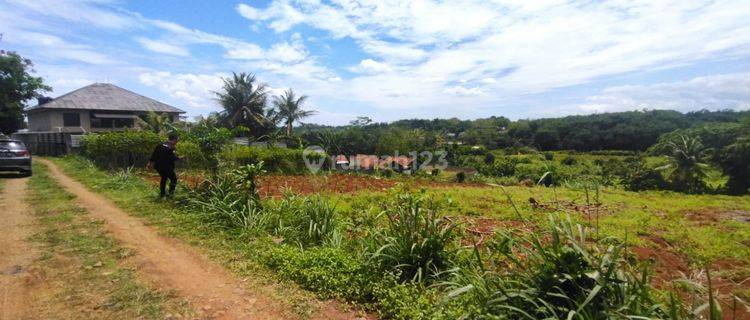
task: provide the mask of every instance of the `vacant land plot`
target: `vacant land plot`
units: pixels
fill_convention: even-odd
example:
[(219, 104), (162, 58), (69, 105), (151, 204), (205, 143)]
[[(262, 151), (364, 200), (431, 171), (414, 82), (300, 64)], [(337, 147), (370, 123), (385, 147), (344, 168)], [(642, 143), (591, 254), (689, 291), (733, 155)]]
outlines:
[[(467, 311), (465, 306), (479, 306), (483, 298), (478, 286), (486, 286), (483, 290), (499, 290), (497, 281), (506, 277), (526, 279), (517, 272), (536, 272), (537, 250), (553, 250), (557, 238), (564, 238), (565, 248), (549, 257), (581, 247), (598, 263), (605, 263), (606, 259), (646, 267), (651, 275), (648, 281), (656, 288), (650, 295), (669, 311), (670, 292), (678, 292), (682, 312), (704, 313), (709, 287), (725, 319), (745, 319), (749, 315), (743, 304), (750, 294), (750, 214), (750, 197), (711, 195), (692, 195), (663, 191), (632, 192), (583, 184), (562, 187), (477, 185), (430, 181), (426, 179), (390, 179), (358, 175), (259, 175), (257, 192), (263, 200), (248, 207), (222, 207), (235, 191), (241, 191), (247, 184), (229, 184), (227, 190), (211, 189), (225, 199), (217, 202), (195, 190), (182, 190), (175, 201), (154, 201), (156, 195), (153, 177), (144, 180), (133, 174), (108, 175), (77, 159), (69, 158), (58, 163), (89, 185), (125, 207), (141, 210), (148, 219), (223, 254), (219, 258), (240, 273), (252, 270), (283, 282), (290, 281), (323, 297), (344, 300), (373, 311), (385, 319), (448, 318), (491, 311)], [(427, 242), (416, 242), (402, 252), (393, 251), (405, 235), (426, 241), (434, 241), (448, 231), (441, 245), (444, 251), (416, 269), (410, 268), (423, 262), (400, 262), (389, 270), (390, 257), (406, 254), (418, 259)], [(410, 214), (417, 214), (413, 231), (402, 229), (410, 219)], [(435, 274), (429, 268), (456, 268)], [(280, 294), (294, 297), (297, 293), (285, 291)], [(312, 310), (303, 302), (299, 310)], [(434, 206), (439, 214), (429, 218)], [(187, 178), (189, 182), (199, 183), (199, 178)], [(404, 207), (402, 201), (417, 201)], [(554, 260), (553, 266), (567, 262)], [(431, 199), (424, 203), (416, 198)]]

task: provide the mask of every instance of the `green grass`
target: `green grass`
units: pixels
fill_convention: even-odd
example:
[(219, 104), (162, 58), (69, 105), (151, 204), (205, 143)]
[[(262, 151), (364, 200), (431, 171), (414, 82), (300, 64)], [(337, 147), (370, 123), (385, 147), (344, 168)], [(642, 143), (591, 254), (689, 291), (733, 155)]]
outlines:
[[(750, 259), (750, 251), (746, 242), (750, 233), (750, 225), (744, 222), (726, 221), (706, 224), (688, 219), (686, 213), (693, 211), (703, 214), (701, 210), (725, 211), (730, 210), (750, 211), (750, 197), (737, 197), (714, 195), (688, 195), (671, 192), (628, 192), (612, 188), (601, 189), (598, 193), (578, 187), (506, 187), (507, 195), (495, 187), (457, 187), (449, 188), (428, 187), (427, 194), (438, 199), (450, 199), (444, 212), (449, 215), (463, 217), (483, 217), (501, 220), (522, 220), (530, 222), (532, 228), (542, 229), (548, 218), (548, 211), (532, 209), (528, 199), (532, 198), (541, 203), (563, 202), (580, 206), (598, 201), (603, 205), (599, 213), (591, 212), (587, 215), (571, 209), (556, 211), (556, 215), (570, 214), (574, 222), (594, 227), (593, 238), (615, 237), (630, 245), (643, 246), (657, 246), (649, 237), (662, 238), (687, 257), (694, 267), (702, 267), (705, 263), (728, 259), (739, 262), (746, 268)], [(68, 173), (94, 190), (113, 200), (117, 205), (134, 214), (140, 216), (163, 232), (191, 243), (204, 250), (211, 258), (240, 275), (248, 276), (266, 286), (280, 280), (283, 288), (276, 287), (276, 297), (285, 297), (299, 314), (308, 314), (315, 310), (311, 296), (290, 283), (290, 279), (327, 297), (349, 297), (347, 293), (340, 296), (339, 285), (328, 288), (337, 279), (344, 283), (358, 278), (360, 265), (352, 265), (350, 274), (341, 274), (340, 265), (348, 266), (351, 248), (345, 247), (341, 249), (323, 248), (308, 251), (284, 245), (274, 246), (268, 237), (246, 237), (236, 229), (221, 228), (200, 219), (201, 215), (191, 213), (178, 203), (185, 200), (178, 198), (176, 202), (157, 200), (155, 187), (134, 175), (111, 175), (97, 169), (79, 158), (53, 159)], [(381, 192), (362, 192), (355, 194), (325, 196), (333, 201), (344, 223), (353, 234), (364, 231), (368, 225), (377, 225), (377, 214), (386, 200), (394, 195)], [(391, 304), (404, 297), (395, 292), (398, 288), (391, 285), (376, 297), (380, 310), (390, 310), (401, 307)], [(436, 292), (419, 289), (415, 299), (426, 299), (426, 306), (440, 299), (424, 298)], [(272, 258), (277, 275), (270, 271), (267, 259), (262, 257), (267, 250), (275, 252)], [(406, 311), (423, 311), (414, 304), (402, 306)], [(520, 210), (517, 214), (513, 204)]]
[(270, 238), (250, 239), (237, 231), (206, 223), (200, 214), (192, 214), (177, 203), (185, 200), (179, 198), (185, 195), (185, 190), (178, 190), (177, 200), (158, 199), (158, 187), (141, 179), (135, 173), (114, 175), (98, 169), (82, 158), (72, 156), (63, 158), (49, 158), (66, 173), (96, 192), (110, 199), (119, 207), (133, 215), (142, 218), (161, 233), (181, 240), (193, 246), (207, 255), (210, 259), (227, 268), (246, 281), (247, 285), (255, 291), (287, 304), (291, 317), (298, 316), (305, 318), (319, 310), (319, 301), (315, 295), (298, 287), (295, 283), (272, 272), (260, 257), (273, 243)]
[(126, 318), (161, 319), (167, 314), (191, 315), (185, 301), (176, 298), (172, 293), (153, 289), (137, 280), (136, 272), (125, 263), (132, 252), (122, 247), (109, 235), (105, 232), (101, 221), (92, 220), (84, 209), (77, 206), (73, 195), (64, 191), (49, 175), (46, 166), (34, 164), (35, 175), (29, 181), (29, 196), (28, 201), (39, 221), (41, 231), (34, 235), (34, 239), (42, 244), (41, 264), (50, 278), (63, 280), (59, 292), (52, 300), (67, 306), (63, 308), (77, 317), (128, 319)]
[[(746, 244), (750, 230), (750, 223), (728, 220), (706, 226), (686, 218), (685, 214), (692, 211), (701, 216), (701, 210), (738, 211), (750, 211), (750, 196), (739, 197), (720, 195), (692, 195), (663, 191), (630, 192), (612, 188), (600, 189), (599, 200), (604, 206), (599, 212), (598, 224), (601, 236), (612, 236), (627, 241), (633, 245), (649, 246), (654, 244), (641, 236), (656, 235), (662, 237), (690, 258), (691, 262), (700, 263), (729, 258), (750, 264), (750, 247)], [(462, 187), (458, 188), (429, 188), (429, 193), (437, 197), (451, 199), (453, 204), (448, 209), (449, 214), (458, 216), (489, 217), (501, 220), (517, 220), (515, 212), (504, 193), (498, 187)], [(586, 205), (586, 192), (582, 189), (560, 187), (555, 189), (544, 187), (512, 187), (505, 187), (524, 219), (537, 222), (546, 220), (545, 212), (532, 210), (529, 199), (533, 198), (542, 204), (556, 201), (571, 202), (580, 205)], [(360, 209), (382, 202), (386, 194), (374, 192), (364, 192), (359, 194), (336, 195), (332, 197), (344, 211), (354, 214)], [(592, 209), (588, 215), (572, 210), (567, 210), (575, 220), (586, 225), (597, 226), (596, 212)], [(589, 202), (594, 203), (595, 192), (589, 190)]]

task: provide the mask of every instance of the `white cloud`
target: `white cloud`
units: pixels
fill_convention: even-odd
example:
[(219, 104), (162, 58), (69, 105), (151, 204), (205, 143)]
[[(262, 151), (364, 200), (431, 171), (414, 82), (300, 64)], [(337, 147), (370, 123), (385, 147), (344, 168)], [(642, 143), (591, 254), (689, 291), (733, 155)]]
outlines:
[(109, 7), (115, 1), (101, 0), (36, 0), (32, 1), (24, 0), (8, 0), (9, 3), (22, 8), (33, 12), (37, 15), (37, 19), (45, 19), (41, 16), (60, 18), (72, 22), (79, 23), (95, 27), (100, 27), (114, 29), (121, 29), (135, 27), (138, 25), (136, 19), (131, 15), (116, 11)]
[[(453, 102), (441, 100), (440, 93), (456, 95), (481, 95), (489, 103), (503, 99), (508, 95), (517, 96), (587, 83), (607, 76), (694, 64), (708, 59), (715, 60), (747, 55), (750, 51), (750, 3), (738, 0), (716, 1), (621, 1), (585, 2), (558, 0), (528, 2), (511, 0), (485, 1), (450, 0), (440, 1), (339, 1), (273, 0), (266, 8), (239, 5), (237, 10), (256, 24), (261, 23), (278, 32), (285, 32), (302, 24), (327, 32), (335, 38), (348, 37), (356, 41), (362, 51), (373, 56), (362, 60), (386, 64), (398, 74), (373, 77), (373, 73), (363, 72), (348, 83), (356, 88), (361, 82), (368, 92), (353, 91), (352, 96), (377, 105), (393, 105), (391, 96), (370, 94), (393, 92), (393, 83), (397, 83), (406, 94), (397, 104), (426, 108), (433, 105)], [(455, 83), (465, 78), (470, 86), (445, 88), (446, 84)], [(360, 72), (367, 69), (361, 64), (353, 69)], [(430, 86), (425, 79), (440, 79)], [(414, 96), (435, 97), (435, 99), (414, 98)]]
[(166, 54), (170, 55), (181, 56), (188, 56), (190, 55), (189, 51), (185, 48), (181, 46), (170, 44), (166, 42), (158, 40), (154, 40), (140, 37), (135, 40), (142, 45), (141, 46), (148, 50), (153, 52)]
[(36, 48), (35, 53), (46, 57), (52, 60), (70, 60), (88, 64), (100, 65), (116, 63), (116, 61), (107, 55), (99, 52), (90, 46), (71, 43), (57, 36), (49, 34), (37, 32), (21, 30), (12, 30), (14, 31), (3, 37), (3, 41), (16, 44), (32, 45)]
[(387, 64), (375, 61), (371, 59), (364, 59), (356, 66), (350, 68), (350, 70), (354, 72), (375, 74), (378, 73), (390, 72), (391, 68)]
[(139, 81), (143, 84), (147, 86), (155, 87), (165, 94), (184, 103), (191, 108), (216, 109), (217, 104), (214, 100), (215, 96), (213, 92), (219, 90), (222, 85), (221, 77), (227, 76), (223, 74), (203, 74), (181, 73), (174, 73), (163, 71), (156, 72), (147, 72), (139, 74)]
[(476, 87), (470, 87), (459, 85), (460, 86), (455, 86), (446, 88), (443, 92), (450, 95), (459, 96), (476, 96), (481, 95), (484, 93), (483, 92), (480, 88)]
[(682, 111), (693, 111), (703, 109), (750, 109), (750, 73), (737, 73), (731, 74), (698, 77), (685, 81), (662, 83), (651, 85), (632, 85), (612, 87), (603, 90), (601, 94), (589, 97), (585, 103), (578, 105), (578, 109), (585, 112), (612, 112), (639, 109), (670, 109)]

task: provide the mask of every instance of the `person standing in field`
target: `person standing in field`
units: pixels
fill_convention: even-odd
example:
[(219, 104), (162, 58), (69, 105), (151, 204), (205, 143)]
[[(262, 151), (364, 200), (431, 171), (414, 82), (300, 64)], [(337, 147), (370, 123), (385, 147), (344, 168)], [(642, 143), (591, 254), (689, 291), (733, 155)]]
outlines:
[(167, 195), (166, 190), (166, 185), (168, 179), (170, 183), (168, 195), (173, 195), (177, 184), (177, 177), (174, 170), (176, 161), (181, 159), (175, 154), (175, 147), (179, 138), (176, 134), (169, 134), (167, 142), (157, 145), (154, 150), (147, 165), (147, 169), (155, 169), (159, 174), (161, 178), (160, 183), (160, 197)]

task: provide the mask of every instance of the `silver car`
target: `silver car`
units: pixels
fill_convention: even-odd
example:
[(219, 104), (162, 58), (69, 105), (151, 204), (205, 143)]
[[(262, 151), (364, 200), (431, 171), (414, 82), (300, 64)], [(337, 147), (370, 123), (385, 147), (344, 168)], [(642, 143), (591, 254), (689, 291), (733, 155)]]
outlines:
[(16, 171), (29, 176), (32, 174), (31, 158), (31, 154), (23, 143), (23, 142), (17, 140), (1, 139), (0, 142), (0, 171)]

